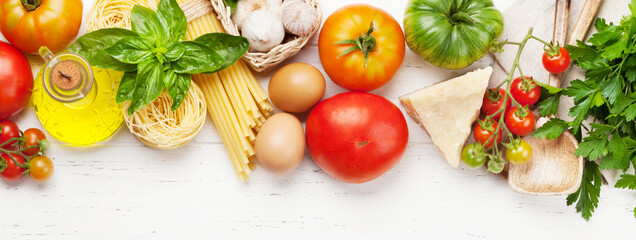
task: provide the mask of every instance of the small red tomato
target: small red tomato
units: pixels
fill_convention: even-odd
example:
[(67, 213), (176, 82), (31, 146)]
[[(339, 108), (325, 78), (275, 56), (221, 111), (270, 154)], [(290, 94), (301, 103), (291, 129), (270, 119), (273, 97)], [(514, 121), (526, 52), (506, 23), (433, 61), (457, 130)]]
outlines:
[(3, 149), (12, 149), (15, 142), (16, 141), (12, 141), (9, 143), (5, 143), (8, 141), (13, 138), (17, 138), (20, 137), (20, 132), (18, 127), (15, 122), (12, 121), (8, 119), (4, 119), (6, 120), (0, 120), (0, 146), (1, 144)]
[(501, 141), (502, 131), (498, 130), (497, 137), (490, 138), (492, 136), (499, 126), (497, 121), (490, 119), (488, 122), (479, 120), (476, 125), (474, 131), (474, 137), (475, 141), (482, 144), (486, 148), (491, 148), (495, 142), (497, 144)]
[[(27, 164), (26, 163), (23, 157), (17, 154), (11, 153), (10, 155), (4, 152), (0, 156), (0, 170), (4, 170), (0, 174), (4, 180), (9, 181), (17, 181), (23, 176), (26, 169), (19, 165), (15, 163), (17, 161), (21, 165)], [(12, 159), (15, 158), (15, 161)]]
[(517, 78), (513, 80), (510, 90), (511, 95), (517, 102), (523, 106), (528, 105), (533, 105), (539, 100), (541, 93), (541, 88), (535, 83), (533, 78), (527, 76), (522, 79), (521, 77), (517, 77)]
[[(491, 115), (498, 111), (503, 105), (505, 96), (505, 90), (500, 88), (498, 90), (493, 88), (494, 89), (488, 89), (485, 94), (483, 100), (482, 106), (481, 108), (482, 112), (486, 115)], [(508, 110), (511, 106), (511, 102), (510, 98), (508, 98), (505, 105), (506, 109), (504, 112)], [(499, 119), (501, 112), (491, 118), (495, 119)]]
[(545, 69), (549, 72), (554, 74), (558, 74), (564, 72), (570, 65), (571, 61), (569, 53), (565, 48), (559, 46), (559, 52), (551, 55), (548, 50), (543, 53), (542, 62)]
[(534, 114), (525, 107), (519, 109), (515, 106), (515, 107), (511, 108), (509, 112), (505, 115), (505, 123), (510, 132), (517, 135), (522, 136), (527, 135), (533, 131), (535, 126), (535, 118)]
[(42, 131), (36, 128), (31, 128), (24, 131), (24, 135), (25, 139), (22, 147), (23, 149), (22, 153), (28, 156), (33, 156), (37, 154), (41, 148), (45, 151), (48, 146), (48, 142), (46, 137)]

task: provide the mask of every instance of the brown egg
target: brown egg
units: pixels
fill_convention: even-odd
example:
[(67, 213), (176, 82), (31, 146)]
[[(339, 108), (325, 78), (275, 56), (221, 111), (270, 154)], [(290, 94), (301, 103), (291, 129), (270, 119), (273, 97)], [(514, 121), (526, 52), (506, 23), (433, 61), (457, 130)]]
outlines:
[(290, 172), (296, 168), (303, 159), (305, 148), (305, 135), (300, 121), (294, 116), (288, 113), (277, 113), (269, 118), (262, 126), (256, 138), (255, 147), (255, 156), (257, 161), (262, 168), (271, 173), (278, 175), (282, 175)]
[(268, 90), (271, 100), (275, 106), (286, 112), (298, 113), (307, 111), (321, 100), (325, 91), (325, 79), (319, 70), (310, 64), (302, 63), (291, 63), (281, 68), (271, 77)]

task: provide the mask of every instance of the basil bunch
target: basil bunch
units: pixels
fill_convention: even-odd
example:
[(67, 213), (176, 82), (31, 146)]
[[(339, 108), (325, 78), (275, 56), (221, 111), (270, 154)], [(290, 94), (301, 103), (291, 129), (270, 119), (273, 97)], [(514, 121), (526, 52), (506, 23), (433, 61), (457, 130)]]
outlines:
[(131, 114), (158, 98), (165, 87), (173, 101), (172, 110), (176, 110), (181, 104), (190, 87), (191, 79), (190, 74), (205, 73), (213, 73), (228, 67), (237, 61), (248, 49), (249, 43), (245, 38), (222, 33), (211, 33), (203, 35), (192, 41), (183, 41), (186, 31), (187, 23), (185, 15), (178, 5), (175, 0), (160, 0), (157, 12), (141, 6), (135, 5), (131, 13), (131, 30), (119, 28), (110, 28), (98, 30), (84, 35), (69, 46), (69, 50), (85, 57), (92, 65), (106, 69), (111, 69), (125, 72), (121, 80), (116, 97), (118, 104), (131, 99), (127, 114)]

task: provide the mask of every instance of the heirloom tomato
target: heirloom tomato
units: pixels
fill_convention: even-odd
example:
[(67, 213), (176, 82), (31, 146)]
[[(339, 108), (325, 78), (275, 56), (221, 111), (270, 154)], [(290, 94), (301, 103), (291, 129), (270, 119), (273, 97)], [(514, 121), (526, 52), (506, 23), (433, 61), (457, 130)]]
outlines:
[(404, 34), (399, 24), (393, 17), (383, 10), (366, 4), (352, 4), (339, 9), (326, 19), (319, 36), (318, 44), (320, 60), (326, 73), (337, 85), (352, 91), (371, 91), (384, 85), (392, 78), (399, 68), (403, 60), (405, 52)]
[(77, 35), (81, 24), (83, 8), (81, 0), (0, 0), (0, 30), (6, 39), (18, 49), (26, 53), (33, 54), (37, 54), (40, 47), (45, 46), (49, 48), (52, 52), (56, 52), (65, 48)]

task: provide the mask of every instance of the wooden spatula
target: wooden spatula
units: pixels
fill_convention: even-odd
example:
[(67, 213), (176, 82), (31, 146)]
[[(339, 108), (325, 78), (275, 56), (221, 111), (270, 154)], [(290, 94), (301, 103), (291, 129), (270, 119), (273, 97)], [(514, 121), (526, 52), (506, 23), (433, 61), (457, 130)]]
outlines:
[[(523, 137), (533, 148), (533, 159), (527, 164), (520, 166), (511, 165), (508, 174), (508, 181), (510, 188), (517, 192), (534, 195), (554, 195), (571, 194), (579, 188), (584, 167), (584, 158), (573, 155), (578, 146), (578, 142), (570, 132), (566, 131), (559, 138), (551, 140), (534, 138), (530, 136)], [(577, 40), (583, 40), (591, 23), (595, 17), (602, 0), (586, 0), (585, 4), (567, 44), (575, 44)], [(559, 42), (562, 47), (566, 41), (570, 0), (556, 0), (555, 20), (553, 42)], [(557, 87), (561, 87), (561, 75), (550, 74), (548, 84)], [(538, 119), (538, 125), (545, 123), (550, 117), (543, 117)]]

